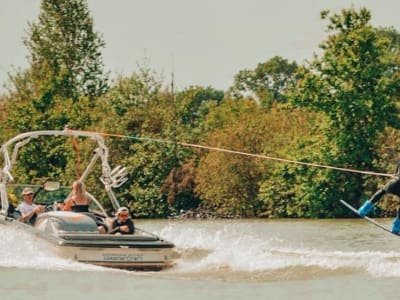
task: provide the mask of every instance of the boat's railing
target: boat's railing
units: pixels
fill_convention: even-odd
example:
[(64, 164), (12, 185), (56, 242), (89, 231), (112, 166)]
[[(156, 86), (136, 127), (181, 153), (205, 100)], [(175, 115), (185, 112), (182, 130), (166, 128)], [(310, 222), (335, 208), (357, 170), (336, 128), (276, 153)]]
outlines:
[[(111, 168), (108, 162), (109, 151), (107, 146), (105, 144), (104, 139), (101, 135), (94, 132), (88, 132), (84, 131), (72, 130), (66, 128), (63, 130), (50, 130), (26, 132), (18, 135), (5, 142), (0, 148), (0, 153), (2, 153), (4, 160), (4, 165), (2, 169), (0, 169), (0, 186), (1, 210), (4, 214), (7, 211), (9, 204), (6, 187), (9, 183), (13, 181), (13, 177), (11, 171), (16, 162), (19, 150), (33, 139), (43, 136), (70, 136), (91, 138), (96, 141), (97, 145), (92, 159), (82, 174), (80, 179), (84, 181), (93, 168), (97, 160), (100, 159), (102, 167), (102, 173), (100, 180), (103, 184), (114, 209), (117, 210), (120, 206), (113, 191), (113, 188), (117, 187), (126, 181), (126, 173), (124, 169), (119, 166), (113, 170)], [(13, 147), (11, 158), (9, 148)]]

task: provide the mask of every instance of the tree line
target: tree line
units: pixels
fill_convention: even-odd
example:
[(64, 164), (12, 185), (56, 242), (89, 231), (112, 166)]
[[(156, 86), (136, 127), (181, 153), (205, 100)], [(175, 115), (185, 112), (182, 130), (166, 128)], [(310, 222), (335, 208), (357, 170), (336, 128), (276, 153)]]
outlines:
[[(0, 143), (19, 133), (35, 130), (59, 130), (65, 127), (117, 134), (133, 138), (107, 138), (112, 165), (122, 164), (128, 168), (129, 180), (116, 191), (122, 205), (128, 206), (136, 217), (169, 217), (185, 212), (204, 213), (222, 217), (311, 218), (340, 217), (352, 215), (337, 202), (342, 198), (358, 207), (386, 179), (374, 176), (251, 157), (236, 154), (183, 146), (178, 143), (183, 142), (298, 161), (359, 170), (392, 173), (398, 158), (400, 133), (399, 105), (400, 87), (400, 34), (393, 28), (376, 28), (371, 25), (371, 12), (366, 8), (348, 8), (339, 12), (321, 11), (321, 21), (326, 23), (327, 38), (320, 43), (321, 53), (302, 65), (277, 56), (259, 64), (253, 69), (240, 70), (235, 76), (233, 85), (225, 91), (208, 86), (191, 86), (176, 92), (156, 73), (144, 63), (129, 76), (120, 76), (111, 81), (102, 61), (101, 51), (105, 44), (100, 33), (96, 33), (86, 0), (42, 0), (38, 20), (29, 24), (24, 43), (29, 52), (29, 68), (11, 73), (6, 85), (7, 91), (0, 96)], [(88, 142), (77, 140), (59, 141), (40, 140), (41, 152), (32, 146), (24, 149), (19, 158), (22, 163), (15, 171), (16, 180), (38, 182), (46, 178), (60, 178), (63, 184), (69, 184), (81, 173), (80, 166), (90, 159)], [(395, 201), (388, 196), (382, 203), (380, 214), (392, 214)]]

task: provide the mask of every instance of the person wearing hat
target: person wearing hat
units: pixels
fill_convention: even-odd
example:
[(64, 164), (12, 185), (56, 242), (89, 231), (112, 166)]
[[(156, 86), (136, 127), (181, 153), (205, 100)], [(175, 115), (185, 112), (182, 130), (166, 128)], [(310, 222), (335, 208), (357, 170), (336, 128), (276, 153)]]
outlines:
[(111, 234), (134, 234), (134, 225), (133, 221), (130, 216), (128, 208), (124, 207), (121, 207), (117, 210), (116, 217), (112, 223), (111, 228), (109, 232)]
[(37, 215), (43, 212), (44, 212), (44, 207), (41, 205), (37, 205), (33, 203), (34, 197), (34, 193), (32, 189), (28, 187), (27, 187), (23, 189), (22, 193), (23, 201), (18, 205), (18, 209), (20, 212), (22, 216), (21, 215), (20, 221), (33, 225), (36, 220)]

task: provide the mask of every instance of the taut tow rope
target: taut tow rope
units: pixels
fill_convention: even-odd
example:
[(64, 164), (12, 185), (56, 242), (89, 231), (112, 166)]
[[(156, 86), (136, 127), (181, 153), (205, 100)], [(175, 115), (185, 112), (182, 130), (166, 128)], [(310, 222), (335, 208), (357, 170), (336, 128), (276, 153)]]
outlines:
[(267, 155), (255, 154), (239, 151), (232, 150), (216, 147), (202, 145), (182, 142), (178, 142), (166, 140), (134, 136), (115, 134), (106, 133), (90, 131), (80, 130), (76, 130), (67, 128), (64, 130), (68, 131), (94, 133), (98, 134), (102, 136), (114, 137), (131, 139), (144, 141), (148, 141), (160, 143), (174, 144), (182, 146), (209, 150), (223, 152), (233, 154), (270, 160), (288, 163), (301, 165), (328, 169), (361, 174), (379, 176), (389, 177), (393, 177), (395, 174), (377, 173), (379, 172), (365, 171), (340, 167), (336, 167), (327, 165), (312, 163), (280, 158), (268, 156)]

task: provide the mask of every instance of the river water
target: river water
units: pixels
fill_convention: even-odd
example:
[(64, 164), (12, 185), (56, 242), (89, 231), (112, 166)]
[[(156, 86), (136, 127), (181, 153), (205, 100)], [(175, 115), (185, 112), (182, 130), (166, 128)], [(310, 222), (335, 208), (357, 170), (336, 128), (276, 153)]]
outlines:
[[(183, 299), (187, 300), (198, 299), (342, 299), (399, 299), (400, 267), (400, 239), (362, 220), (266, 220), (172, 221), (136, 220), (136, 225), (175, 243), (177, 250), (176, 266), (166, 271), (156, 272), (132, 272), (108, 269), (79, 263), (58, 257), (46, 243), (24, 231), (8, 227), (1, 227), (0, 252), (0, 296), (2, 300), (15, 299), (119, 299)], [(378, 220), (384, 225), (390, 226), (390, 220)]]

